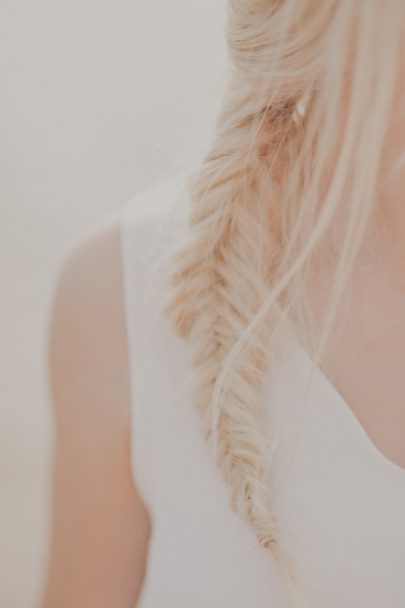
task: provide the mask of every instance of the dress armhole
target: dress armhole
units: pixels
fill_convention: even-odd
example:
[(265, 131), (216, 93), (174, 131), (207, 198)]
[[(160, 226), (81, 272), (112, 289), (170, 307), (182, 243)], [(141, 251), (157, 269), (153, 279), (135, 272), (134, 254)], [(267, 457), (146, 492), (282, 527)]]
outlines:
[(153, 514), (153, 490), (154, 472), (152, 443), (151, 413), (148, 407), (147, 374), (144, 369), (145, 361), (144, 353), (147, 346), (147, 336), (144, 330), (144, 313), (145, 282), (147, 269), (142, 260), (143, 253), (148, 243), (148, 238), (151, 234), (152, 217), (140, 217), (134, 214), (133, 198), (122, 207), (120, 215), (120, 239), (121, 261), (123, 284), (123, 303), (127, 346), (130, 404), (130, 453), (132, 474), (136, 488), (149, 513)]

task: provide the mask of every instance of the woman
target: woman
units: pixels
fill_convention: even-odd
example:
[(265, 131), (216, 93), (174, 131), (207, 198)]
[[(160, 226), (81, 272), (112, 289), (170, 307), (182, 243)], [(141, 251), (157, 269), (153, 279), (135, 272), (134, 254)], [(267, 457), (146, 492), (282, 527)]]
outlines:
[[(226, 33), (232, 64), (212, 147), (191, 179), (177, 178), (160, 183), (128, 202), (119, 218), (87, 236), (66, 261), (56, 289), (50, 340), (50, 365), (56, 424), (52, 544), (44, 607), (168, 607), (287, 606), (395, 608), (405, 605), (405, 392), (405, 208), (403, 204), (405, 120), (401, 105), (405, 84), (404, 44), (405, 3), (393, 0), (230, 0)], [(147, 218), (137, 217), (138, 205), (156, 206)], [(172, 217), (181, 210), (178, 233)]]

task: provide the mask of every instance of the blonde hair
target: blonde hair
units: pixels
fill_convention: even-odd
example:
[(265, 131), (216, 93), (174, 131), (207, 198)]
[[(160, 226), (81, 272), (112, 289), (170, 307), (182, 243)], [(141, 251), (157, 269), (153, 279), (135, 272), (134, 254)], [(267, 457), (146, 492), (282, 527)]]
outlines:
[(191, 344), (195, 405), (202, 419), (203, 430), (222, 475), (230, 487), (232, 508), (255, 530), (260, 545), (271, 550), (291, 584), (297, 581), (272, 509), (272, 495), (268, 482), (268, 439), (260, 430), (262, 378), (268, 367), (268, 347), (280, 315), (280, 299), (284, 298), (284, 310), (293, 310), (304, 335), (316, 335), (304, 286), (319, 245), (328, 233), (343, 204), (349, 209), (336, 266), (324, 262), (325, 276), (331, 280), (326, 318), (317, 337), (314, 367), (319, 360), (339, 302), (367, 227), (374, 214), (381, 157), (395, 85), (398, 48), (404, 21), (405, 3), (392, 0), (229, 0), (226, 29), (230, 60), (229, 77), (211, 148), (187, 184), (191, 203), (188, 242), (175, 252), (170, 298), (164, 310), (178, 335)]

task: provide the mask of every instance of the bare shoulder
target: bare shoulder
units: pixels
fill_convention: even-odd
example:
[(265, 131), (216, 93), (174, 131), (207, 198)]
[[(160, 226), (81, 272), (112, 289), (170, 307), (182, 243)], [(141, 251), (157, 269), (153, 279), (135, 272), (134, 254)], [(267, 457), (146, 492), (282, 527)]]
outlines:
[[(70, 252), (59, 271), (53, 295), (48, 336), (48, 367), (55, 435), (52, 516), (52, 536), (45, 606), (59, 604), (68, 593), (73, 605), (123, 606), (135, 601), (143, 579), (150, 528), (149, 515), (136, 487), (131, 473), (130, 430), (131, 407), (127, 341), (123, 289), (120, 217), (118, 213), (90, 229)], [(69, 571), (69, 577), (64, 579), (63, 572)]]
[(113, 216), (100, 225), (91, 227), (67, 256), (58, 274), (53, 298), (49, 340), (49, 361), (50, 379), (55, 395), (55, 417), (65, 421), (80, 421), (80, 427), (84, 434), (86, 422), (91, 425), (88, 429), (93, 437), (107, 433), (111, 438), (113, 433), (121, 434), (129, 424), (130, 404), (125, 317), (123, 305), (123, 286), (121, 264), (119, 216)]

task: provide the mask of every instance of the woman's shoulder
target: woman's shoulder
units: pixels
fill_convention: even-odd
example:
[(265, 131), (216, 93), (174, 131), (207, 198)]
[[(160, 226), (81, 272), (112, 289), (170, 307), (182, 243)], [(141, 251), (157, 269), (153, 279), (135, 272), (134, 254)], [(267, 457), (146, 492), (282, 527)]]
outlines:
[[(133, 601), (134, 585), (139, 589), (144, 575), (144, 566), (150, 529), (149, 515), (131, 475), (131, 408), (121, 254), (121, 214), (116, 213), (105, 217), (86, 232), (64, 259), (55, 282), (50, 310), (47, 343), (48, 371), (52, 405), (54, 440), (54, 476), (53, 493), (54, 523), (50, 572), (50, 580), (54, 581), (57, 572), (66, 570), (99, 571), (103, 586), (97, 590), (90, 585), (79, 592), (93, 597), (102, 591), (120, 597), (125, 587)], [(109, 559), (115, 561), (122, 576), (118, 577), (113, 590), (102, 577), (106, 564), (99, 545), (109, 546)], [(52, 582), (49, 604), (55, 605), (66, 592), (64, 582), (58, 580), (57, 588)], [(71, 584), (81, 586), (79, 573)], [(95, 514), (89, 521), (88, 513)], [(105, 499), (114, 495), (114, 501)]]
[(47, 352), (51, 388), (56, 394), (54, 400), (57, 416), (58, 408), (67, 409), (63, 416), (76, 415), (80, 406), (80, 417), (91, 424), (91, 418), (97, 415), (97, 430), (107, 433), (118, 432), (130, 424), (131, 406), (128, 347), (126, 297), (129, 277), (134, 277), (133, 264), (149, 247), (157, 230), (160, 236), (161, 219), (171, 214), (174, 209), (173, 203), (182, 189), (184, 175), (175, 175), (149, 184), (127, 199), (114, 211), (103, 216), (84, 231), (62, 261), (54, 284), (49, 317)]
[[(105, 431), (110, 432), (129, 423), (131, 414), (127, 330), (126, 292), (128, 277), (133, 275), (133, 264), (155, 241), (159, 243), (162, 239), (154, 239), (155, 228), (162, 237), (160, 220), (173, 213), (177, 196), (182, 191), (183, 175), (178, 175), (159, 180), (145, 187), (128, 199), (112, 213), (106, 214), (84, 231), (74, 246), (68, 252), (61, 265), (54, 284), (48, 333), (48, 351), (50, 380), (57, 380), (57, 389), (61, 397), (58, 404), (67, 399), (74, 403), (84, 400), (80, 408), (96, 408), (99, 425), (105, 424)], [(86, 419), (92, 416), (90, 410)]]
[(100, 457), (105, 446), (120, 445), (130, 426), (130, 401), (122, 270), (120, 216), (114, 213), (92, 226), (70, 250), (62, 263), (56, 278), (51, 301), (47, 339), (48, 370), (56, 435), (64, 436), (69, 428), (77, 443), (86, 441), (94, 456), (100, 449)]

